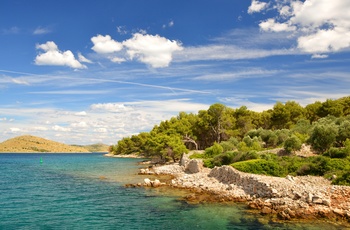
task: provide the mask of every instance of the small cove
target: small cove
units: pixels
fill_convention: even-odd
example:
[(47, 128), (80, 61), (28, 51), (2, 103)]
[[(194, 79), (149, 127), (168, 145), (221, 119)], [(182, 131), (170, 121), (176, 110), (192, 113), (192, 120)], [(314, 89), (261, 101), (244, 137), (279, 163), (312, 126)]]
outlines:
[[(188, 204), (179, 198), (187, 192), (183, 191), (164, 189), (124, 188), (124, 184), (141, 182), (145, 176), (137, 175), (140, 159), (114, 158), (107, 158), (100, 154), (0, 154), (1, 175), (0, 180), (0, 220), (0, 229), (122, 229), (321, 229), (344, 229), (340, 226), (324, 222), (272, 222), (268, 218), (249, 212), (244, 204)], [(42, 157), (43, 162), (39, 163)]]

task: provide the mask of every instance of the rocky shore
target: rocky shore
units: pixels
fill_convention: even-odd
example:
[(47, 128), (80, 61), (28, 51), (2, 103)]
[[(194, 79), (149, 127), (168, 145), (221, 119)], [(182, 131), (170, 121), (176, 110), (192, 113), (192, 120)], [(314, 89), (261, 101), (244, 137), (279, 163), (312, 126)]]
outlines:
[[(168, 165), (156, 166), (149, 168), (140, 170), (140, 174), (171, 175), (175, 177), (165, 185), (172, 186), (171, 187), (187, 189), (194, 192), (185, 198), (190, 202), (213, 201), (226, 202), (224, 201), (246, 202), (250, 208), (260, 211), (261, 214), (268, 215), (274, 215), (282, 220), (299, 219), (310, 219), (323, 218), (341, 222), (350, 223), (350, 187), (346, 186), (339, 186), (331, 185), (331, 182), (321, 177), (307, 176), (294, 177), (290, 176), (283, 178), (251, 174), (241, 172), (229, 166), (216, 167), (212, 169), (204, 168), (201, 160), (194, 159), (190, 160), (188, 157), (184, 156), (179, 163)], [(137, 185), (140, 186), (162, 186), (166, 184), (159, 181), (150, 181), (145, 179), (145, 183)]]

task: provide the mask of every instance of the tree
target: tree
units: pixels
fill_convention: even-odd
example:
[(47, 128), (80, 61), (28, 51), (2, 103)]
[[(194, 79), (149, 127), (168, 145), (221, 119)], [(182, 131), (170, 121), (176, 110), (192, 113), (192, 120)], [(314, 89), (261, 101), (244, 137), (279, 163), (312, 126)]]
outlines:
[(319, 116), (321, 117), (325, 117), (329, 115), (336, 116), (334, 117), (339, 117), (343, 115), (343, 111), (344, 107), (342, 103), (338, 100), (327, 99), (326, 101), (322, 103), (322, 105), (319, 110)]
[(285, 140), (284, 145), (284, 149), (289, 153), (293, 152), (294, 151), (300, 150), (302, 145), (301, 141), (300, 140), (297, 136), (293, 135), (292, 135), (287, 139)]
[(326, 124), (319, 123), (314, 126), (309, 141), (312, 147), (312, 148), (321, 153), (325, 152), (327, 150), (335, 143), (338, 132), (338, 128), (337, 127), (334, 123)]
[(320, 111), (319, 113), (321, 106), (322, 108), (322, 103), (318, 101), (315, 102), (315, 103), (307, 105), (305, 108), (305, 110), (306, 118), (312, 122), (313, 122), (317, 121), (320, 117)]
[(289, 115), (287, 110), (282, 102), (277, 102), (274, 106), (272, 112), (271, 121), (272, 123), (272, 127), (275, 129), (280, 129), (285, 127), (285, 125), (289, 120)]
[(198, 124), (201, 129), (201, 135), (204, 131), (205, 136), (211, 138), (207, 144), (212, 145), (215, 141), (219, 143), (223, 140), (228, 140), (231, 135), (229, 133), (233, 131), (235, 124), (235, 119), (233, 116), (233, 110), (221, 104), (217, 103), (212, 105), (211, 105), (207, 111), (203, 110), (199, 112), (199, 119)]

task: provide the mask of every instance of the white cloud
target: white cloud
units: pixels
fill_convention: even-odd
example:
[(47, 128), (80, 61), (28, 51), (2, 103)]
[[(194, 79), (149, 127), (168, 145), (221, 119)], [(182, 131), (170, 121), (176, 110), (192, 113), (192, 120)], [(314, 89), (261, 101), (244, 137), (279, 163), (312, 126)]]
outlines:
[(296, 27), (295, 26), (291, 26), (286, 23), (279, 23), (275, 21), (276, 20), (271, 18), (267, 20), (260, 23), (259, 25), (262, 30), (267, 31), (279, 32), (290, 31), (295, 31), (296, 29)]
[(25, 85), (30, 85), (28, 82), (22, 79), (18, 78), (11, 78), (11, 81), (16, 84)]
[[(122, 42), (118, 42), (112, 39), (110, 35), (104, 36), (100, 35), (90, 38), (94, 45), (92, 48), (96, 53), (103, 54), (108, 54), (111, 56), (106, 56), (110, 61), (117, 63), (125, 62), (127, 57), (130, 61), (135, 59), (141, 62), (149, 65), (154, 68), (161, 68), (169, 66), (169, 65), (172, 60), (173, 52), (182, 50), (183, 49), (180, 43), (176, 41), (172, 41), (158, 35), (150, 35), (146, 34), (145, 35), (146, 31), (141, 31), (138, 33), (133, 34), (132, 38), (126, 40)], [(118, 56), (114, 55), (119, 52)], [(127, 55), (124, 58), (123, 55)]]
[(132, 108), (123, 104), (113, 103), (99, 103), (97, 104), (93, 104), (89, 107), (93, 110), (98, 111), (120, 112), (131, 111), (132, 109)]
[(46, 131), (49, 129), (47, 127), (39, 126), (38, 127), (34, 127), (34, 130), (39, 131)]
[(322, 54), (314, 54), (314, 56), (313, 54), (311, 58), (314, 59), (321, 59), (328, 58), (328, 55)]
[(338, 52), (350, 48), (350, 2), (342, 0), (308, 0), (304, 1), (294, 0), (292, 1), (275, 1), (273, 8), (278, 11), (278, 16), (270, 18), (259, 24), (262, 30), (278, 32), (283, 31), (294, 31), (294, 34), (297, 38), (298, 48), (302, 51), (312, 54), (334, 52)]
[(36, 28), (33, 32), (34, 35), (38, 35), (50, 33), (51, 31), (50, 29), (42, 27), (41, 28), (40, 26)]
[(104, 54), (108, 54), (112, 53), (117, 52), (123, 49), (123, 45), (120, 43), (112, 39), (110, 35), (102, 36), (103, 35), (98, 35), (96, 36), (91, 38), (91, 42), (92, 41), (94, 45), (92, 48), (96, 53)]
[(45, 53), (40, 53), (36, 56), (35, 60), (35, 64), (38, 65), (48, 65), (63, 66), (67, 66), (73, 68), (80, 69), (87, 68), (86, 66), (81, 64), (78, 60), (76, 60), (73, 54), (70, 50), (64, 51), (64, 52), (59, 50), (56, 44), (52, 41), (49, 41), (44, 44), (37, 45), (36, 48), (39, 50), (43, 50), (44, 52)]
[(88, 114), (84, 111), (80, 111), (82, 112), (78, 112), (74, 113), (74, 115), (79, 116), (85, 116)]
[(251, 77), (256, 78), (260, 76), (262, 76), (266, 77), (277, 73), (279, 71), (273, 70), (268, 70), (253, 68), (249, 68), (251, 69), (240, 71), (235, 72), (215, 73), (211, 73), (199, 76), (194, 78), (196, 80), (218, 81), (232, 80), (242, 78), (249, 78)]
[(99, 133), (107, 133), (108, 132), (107, 128), (98, 128), (93, 130), (96, 132)]
[(56, 131), (65, 132), (69, 132), (72, 130), (70, 128), (64, 127), (58, 125), (54, 125), (52, 128), (52, 130)]
[(265, 7), (266, 9), (267, 3), (265, 2), (260, 2), (257, 0), (253, 0), (251, 4), (248, 9), (248, 13), (250, 14), (259, 12), (262, 11)]
[(191, 47), (187, 47), (181, 52), (175, 54), (175, 60), (180, 62), (185, 61), (212, 60), (232, 60), (249, 59), (253, 59), (271, 56), (298, 54), (295, 50), (291, 49), (287, 50), (288, 49), (263, 49), (247, 48), (241, 47), (234, 45), (209, 45), (205, 46)]
[(113, 62), (117, 63), (121, 63), (127, 61), (123, 58), (117, 57), (112, 57), (109, 59)]
[(82, 121), (74, 123), (73, 124), (72, 122), (71, 127), (78, 128), (87, 128), (88, 126), (88, 124), (86, 122)]
[(94, 63), (93, 62), (85, 57), (80, 53), (78, 53), (78, 58), (80, 62), (88, 63), (92, 64), (90, 63)]
[(11, 127), (10, 130), (10, 132), (15, 133), (17, 133), (23, 131), (19, 128)]
[(182, 50), (183, 49), (180, 43), (176, 41), (172, 41), (158, 35), (146, 35), (139, 33), (135, 33), (132, 38), (127, 40), (122, 43), (127, 49), (127, 53), (130, 59), (136, 59), (143, 63), (148, 64), (154, 68), (160, 68), (169, 66), (169, 65), (172, 60), (172, 56), (173, 52)]

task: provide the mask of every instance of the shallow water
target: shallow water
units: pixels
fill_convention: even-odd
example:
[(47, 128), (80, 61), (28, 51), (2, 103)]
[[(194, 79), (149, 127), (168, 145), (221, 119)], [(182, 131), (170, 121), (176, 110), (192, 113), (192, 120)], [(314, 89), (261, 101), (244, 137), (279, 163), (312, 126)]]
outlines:
[(190, 205), (178, 198), (181, 192), (162, 189), (125, 188), (123, 184), (141, 182), (144, 178), (136, 174), (139, 167), (136, 163), (141, 159), (107, 158), (99, 154), (0, 154), (0, 229), (345, 229), (343, 227), (323, 222), (304, 223), (296, 222), (275, 223), (259, 215), (248, 213), (244, 204), (204, 204)]

